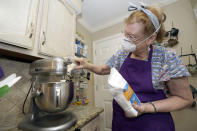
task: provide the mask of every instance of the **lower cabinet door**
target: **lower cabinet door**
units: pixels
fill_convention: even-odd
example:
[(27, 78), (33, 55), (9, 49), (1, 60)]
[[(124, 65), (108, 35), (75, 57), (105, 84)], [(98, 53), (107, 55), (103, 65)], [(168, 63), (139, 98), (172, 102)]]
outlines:
[(80, 129), (80, 131), (100, 131), (99, 128), (99, 116), (97, 116), (97, 117), (90, 121), (90, 122)]

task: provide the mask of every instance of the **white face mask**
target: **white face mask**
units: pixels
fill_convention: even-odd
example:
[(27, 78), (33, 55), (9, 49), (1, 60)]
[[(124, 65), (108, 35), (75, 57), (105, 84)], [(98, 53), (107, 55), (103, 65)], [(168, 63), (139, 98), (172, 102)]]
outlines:
[(136, 50), (136, 46), (133, 42), (132, 44), (132, 40), (131, 42), (128, 38), (124, 37), (126, 38), (123, 38), (123, 40), (121, 44), (123, 50), (130, 53), (130, 52), (134, 52)]
[[(134, 52), (136, 50), (136, 44), (132, 43), (134, 42), (130, 40), (126, 37), (124, 37), (122, 42), (121, 45), (123, 50), (130, 53), (130, 52)], [(158, 28), (155, 32), (148, 37), (143, 40), (137, 44), (137, 46), (138, 46), (151, 37), (158, 31)]]

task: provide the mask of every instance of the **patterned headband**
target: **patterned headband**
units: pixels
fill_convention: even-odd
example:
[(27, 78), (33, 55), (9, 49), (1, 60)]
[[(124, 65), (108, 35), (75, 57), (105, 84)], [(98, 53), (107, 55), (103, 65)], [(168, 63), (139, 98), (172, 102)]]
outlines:
[(157, 16), (151, 12), (151, 11), (147, 9), (145, 4), (141, 2), (139, 2), (140, 6), (138, 6), (130, 2), (129, 1), (128, 11), (141, 10), (148, 16), (154, 26), (155, 30), (155, 32), (159, 32), (158, 31), (160, 27), (160, 26)]

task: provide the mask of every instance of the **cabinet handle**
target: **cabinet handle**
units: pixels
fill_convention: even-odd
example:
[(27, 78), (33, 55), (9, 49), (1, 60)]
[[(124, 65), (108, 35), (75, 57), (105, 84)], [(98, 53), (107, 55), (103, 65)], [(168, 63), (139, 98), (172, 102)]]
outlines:
[(33, 35), (34, 29), (34, 24), (32, 22), (30, 25), (30, 33), (29, 38), (31, 39)]
[(44, 45), (46, 41), (46, 36), (44, 31), (43, 30), (43, 35), (44, 39), (42, 43), (42, 45)]
[(29, 36), (30, 40), (32, 38), (33, 34), (32, 32)]

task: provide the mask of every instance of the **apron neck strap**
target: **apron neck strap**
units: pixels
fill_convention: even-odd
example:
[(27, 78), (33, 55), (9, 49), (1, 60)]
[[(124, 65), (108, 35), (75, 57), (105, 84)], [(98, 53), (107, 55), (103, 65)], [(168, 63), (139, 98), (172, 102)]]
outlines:
[(148, 61), (151, 61), (152, 59), (153, 46), (151, 44), (150, 46), (150, 51), (149, 52)]

